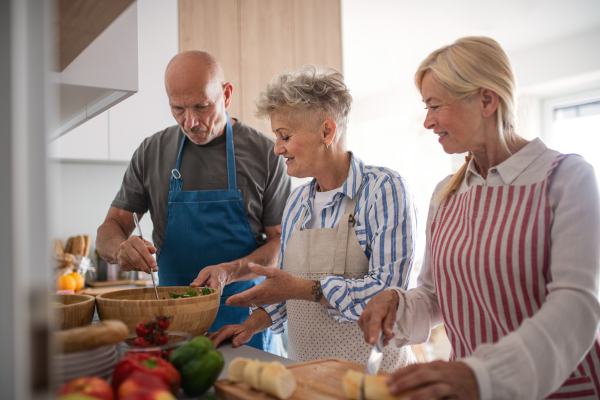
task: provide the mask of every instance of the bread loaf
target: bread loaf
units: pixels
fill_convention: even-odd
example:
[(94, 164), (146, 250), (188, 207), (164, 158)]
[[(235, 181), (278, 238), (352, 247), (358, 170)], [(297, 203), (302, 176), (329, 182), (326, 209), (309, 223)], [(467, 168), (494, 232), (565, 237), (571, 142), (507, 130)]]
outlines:
[(263, 391), (280, 399), (287, 399), (293, 394), (296, 388), (296, 382), (292, 372), (286, 369), (281, 363), (277, 362), (266, 363), (255, 360), (240, 358), (235, 358), (230, 364), (228, 368), (228, 379), (234, 382), (242, 382), (246, 383), (256, 390)]
[(394, 396), (390, 394), (386, 381), (386, 376), (375, 376), (367, 374), (364, 374), (354, 370), (348, 370), (342, 380), (345, 395), (350, 399), (355, 400), (361, 400), (360, 389), (361, 381), (364, 375), (365, 376), (364, 391), (365, 400), (398, 400), (402, 399), (402, 395)]
[(79, 235), (74, 238), (72, 245), (71, 253), (76, 256), (82, 256), (84, 255), (85, 245), (85, 241), (83, 237), (84, 236)]
[(52, 246), (51, 244), (52, 249), (52, 253), (54, 257), (61, 256), (64, 252), (62, 242), (60, 239), (56, 238), (52, 241)]
[(89, 235), (83, 235), (84, 243), (84, 250), (82, 255), (85, 257), (89, 257), (89, 252), (91, 244), (91, 239)]
[(118, 343), (126, 339), (129, 332), (126, 324), (118, 320), (107, 320), (96, 324), (89, 325), (84, 327), (71, 329), (54, 333), (54, 336), (58, 347), (65, 353), (70, 353), (79, 351), (90, 350), (102, 346)]
[(74, 237), (69, 237), (65, 246), (64, 251), (66, 253), (71, 253), (72, 255), (72, 249), (73, 245)]

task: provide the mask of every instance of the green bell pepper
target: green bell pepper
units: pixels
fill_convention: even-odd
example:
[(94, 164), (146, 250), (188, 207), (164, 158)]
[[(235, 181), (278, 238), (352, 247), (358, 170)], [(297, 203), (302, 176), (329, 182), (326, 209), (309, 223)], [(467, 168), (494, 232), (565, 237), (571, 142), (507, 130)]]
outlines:
[(206, 392), (212, 385), (219, 375), (224, 365), (224, 359), (221, 353), (214, 349), (214, 343), (209, 339), (203, 336), (198, 336), (188, 343), (180, 347), (173, 352), (169, 358), (169, 362), (171, 362), (179, 372), (181, 376), (182, 389), (189, 396), (199, 396)]

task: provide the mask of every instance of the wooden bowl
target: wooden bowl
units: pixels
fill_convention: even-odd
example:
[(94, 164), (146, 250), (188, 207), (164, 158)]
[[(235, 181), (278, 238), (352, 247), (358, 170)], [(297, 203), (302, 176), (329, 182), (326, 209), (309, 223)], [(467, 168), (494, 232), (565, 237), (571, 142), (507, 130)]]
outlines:
[(220, 291), (207, 295), (200, 295), (196, 297), (172, 299), (169, 298), (169, 292), (180, 294), (185, 293), (187, 289), (193, 289), (200, 293), (202, 288), (193, 288), (182, 286), (180, 287), (161, 287), (157, 288), (160, 300), (156, 300), (154, 288), (146, 288), (122, 290), (106, 293), (97, 296), (98, 313), (101, 320), (110, 319), (117, 319), (122, 321), (128, 326), (130, 333), (134, 333), (137, 325), (141, 322), (146, 322), (154, 319), (155, 315), (172, 317), (169, 330), (187, 332), (194, 336), (204, 335), (213, 323), (218, 311), (220, 300)]
[(51, 301), (57, 302), (65, 304), (64, 306), (53, 307), (56, 311), (58, 321), (62, 330), (85, 326), (91, 324), (94, 315), (95, 305), (95, 298), (92, 296), (81, 294), (73, 294), (71, 295), (53, 295)]

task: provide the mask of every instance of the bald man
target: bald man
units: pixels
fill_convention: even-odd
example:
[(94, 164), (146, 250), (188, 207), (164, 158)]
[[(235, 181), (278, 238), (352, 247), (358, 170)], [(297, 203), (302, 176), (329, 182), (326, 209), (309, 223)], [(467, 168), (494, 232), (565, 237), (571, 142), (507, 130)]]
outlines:
[[(284, 160), (274, 154), (274, 141), (236, 119), (231, 119), (226, 112), (231, 100), (233, 85), (225, 82), (223, 72), (217, 60), (207, 52), (193, 51), (176, 55), (168, 65), (165, 74), (165, 86), (172, 114), (178, 123), (145, 139), (134, 154), (124, 177), (122, 185), (110, 207), (104, 223), (98, 229), (96, 247), (100, 255), (109, 263), (118, 263), (123, 270), (158, 271), (160, 286), (190, 286), (204, 269), (200, 282), (217, 281), (222, 289), (221, 303), (217, 317), (209, 332), (213, 332), (226, 325), (243, 323), (249, 315), (249, 308), (224, 306), (227, 298), (254, 286), (264, 279), (254, 279), (247, 267), (248, 262), (275, 267), (279, 252), (282, 214), (291, 187)], [(134, 229), (133, 212), (140, 218), (149, 210), (154, 226), (152, 238), (154, 244), (131, 235)], [(278, 354), (278, 350), (271, 333), (266, 333), (248, 345)]]

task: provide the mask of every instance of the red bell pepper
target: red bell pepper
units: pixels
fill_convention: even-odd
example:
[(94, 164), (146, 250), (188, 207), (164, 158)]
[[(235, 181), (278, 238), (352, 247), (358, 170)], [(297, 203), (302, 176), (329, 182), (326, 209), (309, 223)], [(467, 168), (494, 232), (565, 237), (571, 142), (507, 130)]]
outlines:
[(127, 353), (116, 365), (112, 375), (111, 383), (115, 392), (118, 392), (119, 387), (133, 372), (139, 372), (155, 376), (161, 379), (175, 396), (179, 391), (181, 383), (181, 378), (179, 373), (172, 364), (157, 356), (145, 353)]

